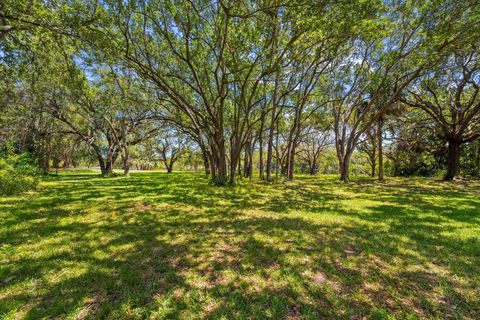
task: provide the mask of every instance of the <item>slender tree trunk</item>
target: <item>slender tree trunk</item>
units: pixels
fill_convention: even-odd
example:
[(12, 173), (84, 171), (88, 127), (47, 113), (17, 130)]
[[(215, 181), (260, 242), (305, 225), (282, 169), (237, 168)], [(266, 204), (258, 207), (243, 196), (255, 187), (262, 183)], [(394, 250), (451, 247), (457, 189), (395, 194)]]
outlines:
[(209, 157), (206, 151), (202, 147), (202, 152), (204, 163), (205, 177), (208, 178), (210, 176), (211, 170), (210, 164)]
[(350, 181), (349, 176), (349, 167), (351, 155), (352, 151), (348, 152), (348, 150), (345, 155), (342, 159), (339, 164), (340, 172), (340, 180), (344, 182), (348, 182)]
[(454, 139), (448, 141), (448, 145), (447, 166), (447, 172), (444, 178), (447, 181), (451, 181), (460, 178), (460, 142)]
[[(237, 166), (238, 176), (241, 176), (242, 174), (242, 169), (241, 156), (241, 152), (240, 154), (237, 161)], [(246, 158), (244, 158), (244, 166), (246, 163)]]
[(295, 158), (296, 146), (297, 142), (296, 139), (294, 139), (290, 147), (290, 152), (288, 157), (287, 170), (287, 178), (289, 181), (293, 181), (294, 177)]
[(99, 164), (99, 165), (101, 172), (102, 175), (106, 175), (107, 173), (107, 171), (104, 159), (103, 158), (99, 153), (97, 156)]
[(240, 166), (241, 146), (235, 145), (231, 147), (231, 156), (230, 154), (231, 160), (230, 171), (229, 182), (231, 185), (235, 185), (236, 181), (236, 175), (237, 165), (240, 169)]
[(475, 160), (476, 176), (479, 177), (480, 175), (480, 141), (477, 141), (477, 145), (476, 152)]
[(245, 177), (248, 177), (250, 181), (251, 180), (253, 175), (253, 159), (254, 145), (255, 143), (250, 140), (247, 156), (248, 162), (247, 171)]
[(266, 178), (268, 182), (272, 181), (273, 158), (273, 145), (274, 139), (275, 117), (275, 110), (272, 110), (272, 114), (271, 121), (269, 129), (268, 141), (267, 146), (267, 153), (266, 174)]
[(129, 173), (130, 169), (129, 158), (129, 150), (127, 145), (125, 145), (124, 148), (124, 152), (122, 155), (122, 159), (124, 172), (124, 176), (128, 177), (130, 175)]
[(383, 119), (379, 121), (377, 130), (378, 148), (378, 180), (383, 182), (384, 178), (384, 173), (383, 152), (383, 127), (384, 123)]
[(374, 157), (370, 159), (371, 165), (371, 177), (375, 177), (375, 172), (376, 168), (375, 159), (376, 161), (375, 157)]
[(232, 161), (230, 168), (229, 182), (231, 185), (235, 185), (236, 181), (236, 177), (237, 163), (237, 159), (233, 159), (233, 154), (232, 157), (231, 161)]
[(218, 168), (217, 183), (220, 185), (225, 185), (227, 180), (227, 170), (226, 155), (225, 146), (222, 139), (221, 140), (222, 142), (219, 147), (218, 162)]
[(263, 135), (264, 119), (264, 115), (262, 115), (260, 127), (259, 136), (259, 176), (261, 180), (264, 180), (264, 168), (263, 149)]

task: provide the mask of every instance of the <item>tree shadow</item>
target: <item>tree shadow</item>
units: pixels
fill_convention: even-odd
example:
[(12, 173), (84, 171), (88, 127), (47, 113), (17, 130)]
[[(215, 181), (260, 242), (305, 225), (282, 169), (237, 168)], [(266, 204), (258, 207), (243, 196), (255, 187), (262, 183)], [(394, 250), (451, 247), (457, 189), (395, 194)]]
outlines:
[[(433, 189), (403, 182), (381, 185), (364, 179), (347, 185), (328, 179), (320, 181), (307, 178), (295, 183), (280, 185), (241, 185), (236, 188), (215, 188), (197, 174), (145, 174), (141, 173), (128, 179), (121, 177), (84, 179), (80, 182), (66, 174), (27, 201), (15, 198), (0, 203), (3, 209), (0, 240), (14, 247), (8, 252), (1, 252), (2, 265), (0, 269), (0, 312), (27, 319), (72, 317), (121, 319), (228, 318), (345, 318), (380, 317), (391, 312), (402, 319), (412, 314), (418, 317), (475, 318), (480, 314), (480, 305), (472, 299), (471, 293), (479, 282), (480, 249), (478, 237), (458, 237), (454, 235), (466, 228), (478, 230), (479, 201), (475, 200), (476, 190)], [(342, 203), (350, 199), (365, 202), (363, 211), (350, 210)]]

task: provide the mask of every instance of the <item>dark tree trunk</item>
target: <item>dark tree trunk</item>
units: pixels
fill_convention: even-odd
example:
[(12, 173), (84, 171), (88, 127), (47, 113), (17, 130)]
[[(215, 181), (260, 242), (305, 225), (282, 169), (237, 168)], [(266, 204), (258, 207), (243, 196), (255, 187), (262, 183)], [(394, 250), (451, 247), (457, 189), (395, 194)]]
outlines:
[(480, 176), (480, 141), (478, 141), (477, 144), (475, 160), (476, 175), (477, 177)]
[(460, 142), (457, 140), (449, 140), (448, 143), (447, 166), (447, 172), (444, 178), (447, 181), (451, 181), (460, 178)]
[(129, 176), (130, 167), (129, 158), (129, 153), (128, 146), (125, 146), (124, 149), (124, 154), (122, 155), (122, 159), (124, 172), (124, 176)]
[(113, 167), (112, 160), (110, 157), (108, 160), (107, 158), (106, 167), (105, 165), (106, 172), (107, 174), (111, 174), (113, 171)]
[(377, 131), (378, 145), (378, 180), (383, 182), (384, 178), (384, 173), (383, 152), (383, 127), (384, 123), (382, 119), (378, 125)]
[(272, 113), (272, 117), (270, 126), (269, 131), (267, 147), (267, 151), (266, 172), (266, 177), (267, 181), (272, 181), (272, 174), (273, 164), (272, 166), (273, 158), (273, 151), (274, 131), (275, 112), (273, 109)]
[(262, 181), (264, 178), (264, 170), (263, 147), (263, 134), (264, 120), (264, 116), (262, 116), (260, 128), (259, 137), (259, 176)]
[(310, 175), (315, 175), (316, 173), (316, 160), (313, 160), (310, 165)]
[(204, 162), (204, 167), (206, 179), (207, 178), (210, 176), (211, 172), (210, 162), (209, 157), (206, 151), (202, 149), (202, 153)]
[(294, 177), (295, 158), (295, 154), (296, 148), (295, 149), (296, 143), (296, 141), (293, 141), (292, 143), (287, 166), (287, 178), (289, 181), (293, 181)]
[(241, 172), (241, 164), (240, 160), (241, 150), (239, 146), (235, 146), (237, 147), (233, 147), (232, 146), (230, 158), (231, 157), (230, 169), (229, 182), (231, 185), (235, 185), (236, 181), (236, 172), (239, 167)]
[(62, 167), (65, 168), (70, 168), (72, 166), (72, 162), (70, 156), (68, 155), (64, 155), (63, 163)]
[(52, 163), (53, 168), (58, 169), (59, 167), (60, 161), (61, 160), (56, 157), (54, 157)]
[(222, 137), (222, 142), (219, 146), (218, 161), (217, 171), (218, 169), (217, 179), (216, 183), (220, 185), (225, 185), (227, 181), (227, 168), (226, 157), (225, 146), (223, 142), (223, 138)]
[[(232, 162), (230, 168), (229, 182), (231, 185), (235, 185), (236, 181), (237, 162), (237, 161), (232, 158)], [(233, 155), (232, 156), (233, 158)]]
[[(237, 162), (237, 170), (238, 176), (241, 176), (242, 175), (242, 171), (241, 156), (239, 156)], [(244, 159), (244, 166), (246, 163), (246, 159)]]
[(351, 152), (347, 152), (347, 154), (340, 160), (339, 164), (340, 176), (340, 180), (344, 182), (348, 182), (350, 181), (349, 176), (349, 167), (351, 155)]
[(106, 175), (107, 173), (106, 165), (104, 160), (102, 156), (101, 155), (97, 155), (98, 160), (99, 164), (99, 165), (101, 172), (102, 175)]

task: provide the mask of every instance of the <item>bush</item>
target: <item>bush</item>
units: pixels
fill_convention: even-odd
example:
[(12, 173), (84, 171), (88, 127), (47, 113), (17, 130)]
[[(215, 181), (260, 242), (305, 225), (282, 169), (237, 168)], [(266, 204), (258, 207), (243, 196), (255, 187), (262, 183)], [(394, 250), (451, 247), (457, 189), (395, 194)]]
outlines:
[(38, 179), (39, 173), (35, 165), (35, 161), (27, 152), (19, 155), (11, 155), (4, 158), (0, 158), (0, 194), (7, 195), (17, 194), (35, 188), (38, 184)]

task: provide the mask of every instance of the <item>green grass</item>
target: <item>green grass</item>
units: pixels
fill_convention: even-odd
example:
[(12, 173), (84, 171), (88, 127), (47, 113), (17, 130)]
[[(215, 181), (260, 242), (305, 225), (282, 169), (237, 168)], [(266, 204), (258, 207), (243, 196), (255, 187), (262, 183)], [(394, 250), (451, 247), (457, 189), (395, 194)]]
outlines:
[(278, 319), (359, 318), (390, 319), (445, 318), (480, 319), (480, 183), (452, 184), (422, 179), (390, 179), (383, 184), (367, 179), (358, 179), (349, 184), (338, 183), (335, 176), (303, 177), (292, 183), (276, 184), (242, 182), (236, 187), (214, 187), (198, 173), (133, 173), (130, 178), (118, 177), (103, 178), (92, 172), (71, 171), (44, 180), (37, 191), (15, 197), (0, 197), (0, 319), (200, 319)]

